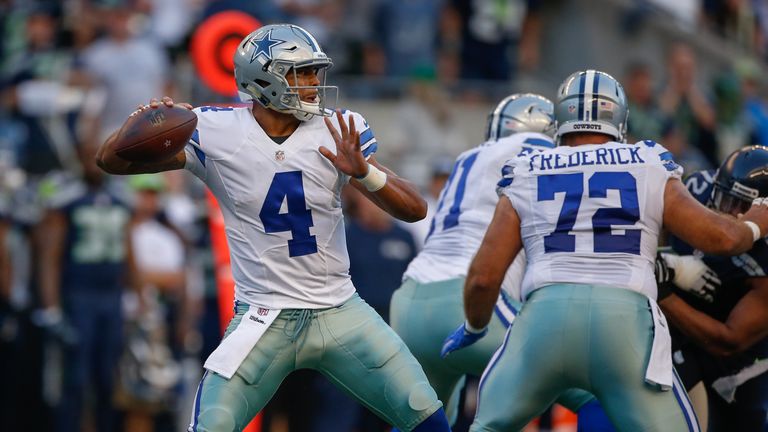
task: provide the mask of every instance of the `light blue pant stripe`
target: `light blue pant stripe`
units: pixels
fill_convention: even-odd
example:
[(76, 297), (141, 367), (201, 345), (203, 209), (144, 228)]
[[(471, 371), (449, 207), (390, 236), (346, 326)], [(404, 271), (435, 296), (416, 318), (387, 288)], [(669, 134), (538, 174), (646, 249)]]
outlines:
[(208, 373), (206, 369), (201, 379), (196, 392), (193, 412), (190, 426), (188, 430), (190, 432), (197, 432), (198, 419), (200, 408), (200, 402), (202, 391), (203, 383)]
[(687, 423), (689, 432), (700, 432), (699, 423), (684, 386), (681, 382), (675, 370), (673, 372), (673, 376), (674, 380), (673, 385), (673, 391), (678, 402), (683, 412), (683, 415)]

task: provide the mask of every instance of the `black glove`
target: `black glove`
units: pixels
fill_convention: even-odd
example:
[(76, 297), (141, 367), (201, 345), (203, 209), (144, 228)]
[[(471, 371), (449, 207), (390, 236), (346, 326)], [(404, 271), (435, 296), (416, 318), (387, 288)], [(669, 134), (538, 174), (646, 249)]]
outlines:
[(665, 298), (672, 294), (674, 285), (673, 281), (675, 277), (675, 270), (669, 267), (661, 252), (657, 252), (655, 263), (655, 275), (657, 286), (657, 303), (662, 301)]

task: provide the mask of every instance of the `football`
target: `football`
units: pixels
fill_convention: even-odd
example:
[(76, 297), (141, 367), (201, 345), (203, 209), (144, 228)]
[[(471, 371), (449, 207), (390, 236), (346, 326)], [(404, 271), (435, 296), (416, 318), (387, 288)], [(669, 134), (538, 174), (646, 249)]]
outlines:
[(182, 150), (196, 129), (197, 123), (197, 115), (192, 111), (180, 106), (169, 107), (161, 103), (160, 107), (147, 109), (129, 118), (117, 136), (114, 146), (116, 154), (120, 157), (129, 161), (152, 162), (162, 161), (172, 157)]

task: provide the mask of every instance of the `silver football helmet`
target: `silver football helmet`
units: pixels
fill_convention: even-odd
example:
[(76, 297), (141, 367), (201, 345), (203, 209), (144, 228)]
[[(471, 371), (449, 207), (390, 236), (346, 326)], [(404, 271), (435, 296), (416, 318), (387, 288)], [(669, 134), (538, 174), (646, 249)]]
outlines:
[(486, 135), (486, 140), (496, 140), (520, 132), (539, 132), (552, 137), (555, 131), (554, 110), (553, 103), (548, 99), (536, 94), (528, 93), (519, 93), (510, 95), (502, 100), (488, 116)]
[[(332, 66), (332, 62), (323, 51), (313, 36), (301, 27), (290, 24), (274, 24), (264, 26), (251, 33), (240, 42), (234, 56), (234, 73), (240, 99), (245, 102), (254, 100), (265, 107), (284, 113), (290, 113), (300, 120), (305, 121), (316, 115), (327, 116), (332, 115), (332, 110), (326, 108), (329, 90), (338, 98), (337, 86), (325, 86), (325, 71)], [(294, 83), (298, 82), (297, 69), (309, 67), (317, 68), (320, 86), (290, 86), (285, 76), (290, 73), (294, 74)], [(298, 92), (304, 89), (318, 90), (318, 94), (315, 102), (302, 101)]]
[(623, 88), (619, 82), (607, 73), (590, 69), (573, 73), (559, 87), (555, 109), (555, 117), (557, 125), (556, 140), (559, 143), (563, 135), (575, 132), (589, 132), (605, 134), (611, 136), (615, 141), (624, 142), (627, 124), (628, 112), (626, 97)]

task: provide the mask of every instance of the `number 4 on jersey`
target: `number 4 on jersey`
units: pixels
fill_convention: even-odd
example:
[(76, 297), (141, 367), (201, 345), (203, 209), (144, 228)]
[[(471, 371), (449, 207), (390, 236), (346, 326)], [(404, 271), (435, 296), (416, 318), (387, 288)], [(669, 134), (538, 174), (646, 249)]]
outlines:
[[(311, 210), (307, 208), (302, 179), (302, 171), (276, 173), (268, 190), (259, 216), (262, 221), (266, 233), (273, 233), (291, 231), (292, 238), (288, 241), (289, 257), (297, 257), (317, 253), (317, 247), (316, 236), (310, 234), (309, 227), (313, 226)], [(287, 201), (287, 213), (280, 213), (283, 201)]]

